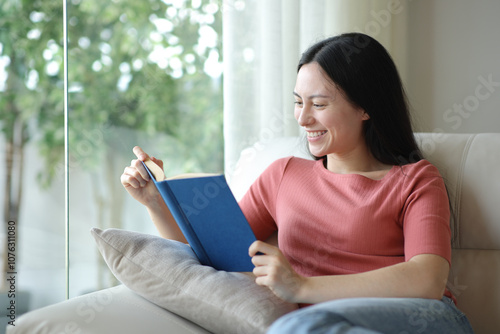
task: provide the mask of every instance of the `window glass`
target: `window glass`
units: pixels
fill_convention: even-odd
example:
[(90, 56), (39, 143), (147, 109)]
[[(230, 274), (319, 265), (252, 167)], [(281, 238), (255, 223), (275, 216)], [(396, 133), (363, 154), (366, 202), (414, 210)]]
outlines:
[[(165, 162), (166, 175), (190, 172), (223, 172), (221, 11), (220, 1), (200, 0), (152, 0), (146, 1), (124, 0), (68, 0), (69, 169), (70, 174), (69, 237), (70, 262), (69, 293), (71, 297), (118, 284), (98, 253), (89, 231), (91, 227), (108, 228), (112, 227), (157, 234), (144, 208), (129, 197), (120, 182), (120, 175), (133, 158), (132, 148), (136, 145)], [(65, 246), (65, 198), (63, 62), (63, 8), (61, 0), (28, 1), (6, 0), (0, 2), (0, 175), (2, 226), (0, 233), (0, 251), (3, 267), (1, 305), (9, 305), (7, 292), (11, 286), (5, 275), (14, 276), (16, 293), (17, 316), (29, 309), (34, 309), (64, 300), (66, 291)], [(25, 306), (20, 306), (25, 295), (30, 296)], [(2, 316), (1, 328), (8, 319)], [(9, 256), (9, 246), (16, 248)]]
[(144, 207), (129, 197), (120, 182), (120, 175), (133, 158), (132, 148), (138, 144), (148, 153), (164, 161), (166, 174), (171, 175), (188, 172), (223, 172), (221, 64), (221, 15), (216, 1), (147, 1), (125, 0), (106, 1), (94, 0), (72, 0), (69, 9), (69, 55), (70, 191), (70, 296), (108, 287), (118, 283), (98, 253), (89, 231), (91, 227), (127, 229), (149, 233), (157, 233)]
[[(62, 7), (60, 1), (28, 1), (2, 0), (0, 6), (0, 191), (2, 219), (0, 240), (3, 268), (1, 282), (0, 304), (4, 310), (14, 301), (16, 317), (28, 310), (63, 300), (65, 296), (64, 170), (59, 168), (64, 156), (63, 143), (63, 96), (62, 61), (63, 57), (62, 38)], [(10, 319), (3, 311), (0, 324), (3, 328)]]

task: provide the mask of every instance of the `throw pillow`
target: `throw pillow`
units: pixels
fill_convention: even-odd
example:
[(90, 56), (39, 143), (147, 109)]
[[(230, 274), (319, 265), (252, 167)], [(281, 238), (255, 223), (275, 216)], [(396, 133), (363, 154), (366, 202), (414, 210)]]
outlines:
[(91, 232), (104, 259), (116, 278), (133, 291), (152, 302), (205, 328), (214, 333), (264, 333), (274, 320), (291, 311), (297, 309), (297, 305), (286, 302), (278, 298), (268, 289), (255, 284), (253, 274), (218, 271), (208, 266), (201, 265), (189, 245), (152, 235), (116, 229), (103, 230), (94, 227)]

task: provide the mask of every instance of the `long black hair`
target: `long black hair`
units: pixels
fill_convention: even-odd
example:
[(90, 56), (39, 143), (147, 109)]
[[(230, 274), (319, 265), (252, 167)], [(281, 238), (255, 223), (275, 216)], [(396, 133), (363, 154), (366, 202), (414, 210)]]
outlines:
[[(414, 137), (410, 117), (409, 108), (405, 92), (395, 64), (386, 50), (378, 41), (367, 35), (359, 33), (347, 33), (320, 41), (304, 52), (299, 62), (298, 71), (303, 65), (314, 62), (318, 63), (333, 82), (343, 92), (345, 97), (354, 105), (363, 109), (370, 117), (364, 124), (364, 136), (366, 143), (372, 154), (377, 160), (385, 164), (394, 165), (403, 165), (421, 160), (422, 156)], [(315, 157), (319, 159), (324, 157)]]

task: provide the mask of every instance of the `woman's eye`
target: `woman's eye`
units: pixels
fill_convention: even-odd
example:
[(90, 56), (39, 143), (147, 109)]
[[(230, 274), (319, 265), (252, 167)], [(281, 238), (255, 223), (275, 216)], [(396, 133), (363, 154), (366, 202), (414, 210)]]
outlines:
[(317, 108), (321, 108), (325, 106), (326, 105), (318, 104), (314, 104), (314, 107)]
[(302, 106), (302, 102), (300, 101), (295, 101), (295, 103), (294, 101), (295, 105), (300, 106)]

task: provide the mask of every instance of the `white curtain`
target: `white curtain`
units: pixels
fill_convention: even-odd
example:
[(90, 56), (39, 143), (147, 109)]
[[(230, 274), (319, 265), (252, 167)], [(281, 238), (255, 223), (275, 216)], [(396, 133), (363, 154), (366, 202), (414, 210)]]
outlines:
[(389, 50), (397, 65), (404, 82), (406, 77), (408, 2), (403, 0), (223, 0), (224, 109), (225, 171), (230, 178), (242, 150), (259, 142), (264, 142), (281, 137), (298, 135), (300, 130), (293, 116), (293, 90), (295, 82), (297, 64), (303, 51), (315, 42), (327, 37), (346, 32), (358, 31), (373, 36)]

